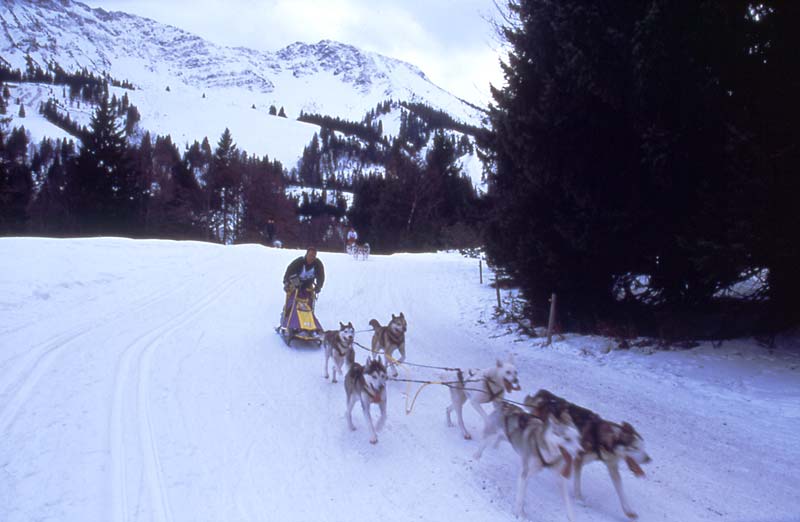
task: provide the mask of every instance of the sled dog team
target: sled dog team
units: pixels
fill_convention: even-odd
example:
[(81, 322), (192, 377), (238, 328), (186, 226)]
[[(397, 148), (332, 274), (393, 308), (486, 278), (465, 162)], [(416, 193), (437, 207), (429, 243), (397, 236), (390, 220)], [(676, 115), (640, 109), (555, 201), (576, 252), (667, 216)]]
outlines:
[[(543, 389), (526, 397), (521, 405), (505, 399), (505, 393), (521, 390), (515, 366), (510, 362), (497, 361), (496, 365), (482, 370), (466, 370), (458, 384), (449, 384), (451, 404), (446, 407), (447, 426), (453, 426), (450, 413), (455, 412), (458, 426), (465, 439), (472, 439), (463, 422), (463, 405), (468, 402), (483, 419), (483, 438), (474, 457), (480, 459), (485, 449), (494, 441), (495, 448), (503, 439), (509, 442), (521, 460), (521, 469), (517, 482), (515, 515), (525, 517), (524, 504), (528, 475), (549, 467), (559, 474), (563, 499), (569, 520), (574, 521), (572, 501), (567, 489), (567, 482), (572, 475), (574, 497), (581, 500), (581, 474), (584, 463), (599, 461), (605, 464), (626, 516), (632, 519), (638, 518), (624, 494), (618, 464), (623, 461), (637, 478), (645, 475), (640, 465), (650, 462), (642, 437), (628, 422), (618, 424), (604, 419), (594, 412), (574, 404)], [(345, 414), (349, 429), (355, 430), (351, 414), (354, 404), (360, 403), (370, 434), (370, 443), (377, 444), (377, 434), (386, 421), (388, 366), (397, 377), (396, 365), (405, 361), (405, 337), (407, 322), (402, 312), (383, 327), (375, 318), (368, 323), (373, 327), (371, 354), (363, 365), (355, 362), (354, 341), (355, 330), (351, 322), (340, 324), (340, 329), (324, 332), (325, 379), (329, 377), (329, 362), (332, 358), (332, 382), (337, 382), (337, 374), (341, 376), (343, 364), (347, 361), (347, 369), (344, 379), (347, 406)], [(376, 426), (373, 422), (369, 407), (378, 404), (380, 416)], [(483, 404), (493, 404), (494, 410), (488, 415), (483, 408)], [(451, 375), (442, 375), (442, 380), (454, 382)]]

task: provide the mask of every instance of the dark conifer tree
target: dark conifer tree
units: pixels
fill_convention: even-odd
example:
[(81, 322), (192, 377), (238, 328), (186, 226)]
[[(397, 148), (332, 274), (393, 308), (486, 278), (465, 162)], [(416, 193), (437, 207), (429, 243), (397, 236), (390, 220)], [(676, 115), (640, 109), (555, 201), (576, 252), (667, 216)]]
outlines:
[(24, 127), (13, 129), (7, 139), (0, 130), (0, 234), (22, 234), (26, 229), (28, 218), (28, 206), (32, 198), (33, 188), (32, 174), (29, 166), (26, 161), (27, 157), (28, 139)]
[(209, 181), (205, 190), (210, 190), (211, 198), (211, 209), (219, 211), (218, 217), (212, 225), (218, 240), (225, 244), (235, 241), (235, 233), (237, 226), (237, 220), (240, 210), (241, 175), (238, 150), (227, 127), (221, 136), (213, 155), (209, 171)]
[(70, 204), (76, 218), (79, 232), (84, 233), (108, 233), (131, 234), (136, 232), (136, 217), (141, 199), (136, 192), (135, 173), (130, 161), (123, 132), (109, 103), (108, 98), (104, 97), (92, 117), (88, 134), (85, 138), (79, 155), (70, 170), (67, 185)]
[[(623, 298), (638, 303), (638, 312), (676, 314), (688, 308), (701, 313), (719, 305), (716, 293), (757, 267), (770, 267), (772, 300), (787, 303), (800, 288), (800, 279), (785, 260), (800, 260), (792, 235), (800, 216), (784, 195), (796, 193), (798, 176), (788, 175), (797, 163), (797, 97), (789, 94), (800, 84), (798, 68), (789, 65), (799, 37), (790, 28), (800, 13), (785, 2), (669, 2), (664, 0), (589, 4), (576, 0), (511, 0), (508, 7), (516, 22), (503, 30), (512, 50), (503, 66), (507, 85), (493, 91), (491, 151), (494, 170), (488, 181), (492, 206), (486, 246), (491, 258), (519, 281), (539, 318), (545, 318), (549, 293), (557, 292), (566, 314), (561, 317), (567, 327), (589, 328), (631, 312), (617, 293), (619, 281), (641, 273), (650, 276), (650, 291), (643, 299), (627, 292)], [(407, 118), (405, 132), (413, 143), (412, 118)]]
[(494, 209), (490, 219), (487, 241), (488, 254), (520, 282), (539, 318), (545, 316), (550, 292), (558, 292), (564, 307), (585, 322), (610, 305), (614, 270), (626, 268), (616, 260), (628, 258), (631, 222), (619, 206), (628, 197), (631, 180), (636, 174), (636, 141), (626, 120), (629, 61), (628, 44), (635, 14), (634, 4), (593, 4), (590, 8), (580, 1), (551, 2), (544, 0), (511, 1), (509, 8), (518, 22), (503, 33), (512, 47), (503, 68), (507, 84), (502, 90), (492, 90), (497, 104), (492, 109), (496, 174), (490, 178), (490, 196)]

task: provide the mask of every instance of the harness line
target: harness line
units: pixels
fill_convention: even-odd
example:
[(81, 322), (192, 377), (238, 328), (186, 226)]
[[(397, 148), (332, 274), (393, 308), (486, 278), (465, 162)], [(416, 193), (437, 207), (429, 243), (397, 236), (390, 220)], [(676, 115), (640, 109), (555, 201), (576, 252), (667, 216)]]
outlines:
[[(405, 406), (406, 416), (411, 413), (418, 397), (423, 389), (431, 384), (442, 385), (450, 388), (457, 384), (465, 391), (472, 391), (486, 393), (487, 391), (491, 401), (498, 401), (505, 402), (519, 406), (526, 407), (525, 404), (506, 399), (498, 399), (503, 392), (502, 385), (498, 392), (493, 392), (488, 382), (489, 378), (479, 379), (464, 379), (462, 368), (456, 368), (435, 366), (412, 363), (407, 361), (401, 363), (390, 355), (381, 350), (380, 353), (386, 357), (389, 361), (407, 372), (408, 370), (405, 365), (434, 369), (457, 372), (458, 381), (427, 381), (407, 379), (389, 378), (388, 380), (407, 383), (406, 390)], [(480, 382), (484, 381), (487, 389), (467, 388), (464, 383), (473, 382)], [(409, 398), (411, 395), (411, 383), (420, 383), (421, 385), (414, 394), (409, 407)], [(371, 349), (355, 341), (354, 345), (368, 352), (372, 353)]]

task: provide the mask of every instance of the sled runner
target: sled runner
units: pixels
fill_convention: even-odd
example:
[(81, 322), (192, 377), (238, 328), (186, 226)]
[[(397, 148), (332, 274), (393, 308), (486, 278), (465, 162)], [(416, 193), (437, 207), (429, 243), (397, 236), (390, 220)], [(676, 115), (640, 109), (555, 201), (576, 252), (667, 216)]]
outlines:
[(291, 281), (287, 286), (286, 302), (281, 317), (281, 324), (276, 330), (282, 337), (287, 346), (291, 346), (292, 340), (298, 339), (303, 341), (316, 343), (319, 347), (322, 342), (322, 337), (324, 330), (314, 314), (314, 296), (312, 291), (304, 288), (295, 281)]

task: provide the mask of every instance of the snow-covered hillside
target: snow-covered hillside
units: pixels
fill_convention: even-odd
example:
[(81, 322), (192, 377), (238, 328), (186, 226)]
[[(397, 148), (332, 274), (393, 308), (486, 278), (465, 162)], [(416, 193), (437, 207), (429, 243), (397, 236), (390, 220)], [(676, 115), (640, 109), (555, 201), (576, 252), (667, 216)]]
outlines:
[(430, 82), (421, 70), (408, 63), (360, 50), (347, 44), (326, 40), (314, 44), (296, 43), (275, 52), (219, 46), (180, 29), (137, 16), (95, 9), (71, 0), (5, 0), (0, 6), (0, 20), (4, 28), (0, 35), (0, 54), (3, 63), (25, 71), (27, 54), (45, 70), (48, 63), (56, 62), (69, 72), (85, 68), (96, 74), (106, 72), (121, 80), (127, 79), (153, 96), (170, 88), (175, 98), (196, 99), (198, 111), (209, 110), (198, 100), (203, 93), (211, 94), (219, 108), (230, 106), (269, 108), (272, 104), (285, 107), (289, 118), (296, 118), (301, 110), (358, 120), (369, 110), (386, 99), (423, 102), (442, 110), (467, 123), (480, 125), (480, 114), (472, 107)]
[[(510, 521), (518, 460), (508, 444), (487, 452), (479, 462), (470, 457), (478, 445), (445, 426), (446, 389), (431, 386), (423, 390), (411, 415), (404, 415), (406, 384), (389, 383), (389, 420), (376, 446), (369, 444), (361, 412), (353, 412), (358, 432), (346, 429), (344, 389), (323, 379), (323, 356), (317, 349), (287, 348), (273, 331), (283, 299), (279, 283), (285, 266), (299, 253), (250, 245), (228, 247), (200, 243), (111, 239), (54, 240), (0, 238), (0, 517), (1, 521), (204, 521), (411, 520)], [(608, 351), (608, 339), (568, 336), (546, 349), (493, 323), (494, 290), (478, 282), (477, 261), (452, 254), (374, 256), (364, 263), (341, 254), (322, 253), (328, 278), (318, 306), (318, 317), (330, 329), (347, 320), (363, 331), (372, 317), (385, 323), (392, 313), (405, 312), (409, 362), (480, 368), (513, 354), (525, 393), (545, 387), (618, 421), (629, 420), (644, 437), (653, 462), (645, 468), (648, 478), (639, 481), (626, 472), (622, 481), (642, 521), (798, 521), (796, 486), (800, 478), (800, 357), (779, 349), (768, 350), (746, 341), (676, 352)], [(597, 463), (583, 471), (587, 505), (576, 508), (577, 521), (624, 521), (607, 472)], [(526, 507), (531, 519), (546, 522), (566, 520), (554, 473), (544, 472), (530, 479)], [(478, 432), (478, 415), (465, 407), (468, 428)], [(402, 372), (419, 380), (438, 377), (421, 369)], [(357, 342), (369, 344), (369, 333), (358, 333)]]
[[(480, 127), (482, 114), (473, 107), (431, 83), (415, 66), (334, 41), (322, 41), (316, 44), (296, 43), (275, 52), (219, 46), (175, 27), (120, 12), (109, 13), (71, 0), (11, 0), (0, 3), (0, 64), (26, 71), (28, 57), (44, 71), (54, 62), (67, 71), (85, 70), (98, 76), (107, 73), (117, 80), (133, 82), (135, 90), (112, 89), (118, 97), (125, 93), (141, 114), (140, 127), (154, 135), (168, 135), (181, 147), (206, 138), (214, 145), (227, 127), (241, 151), (280, 160), (286, 169), (293, 169), (319, 126), (296, 121), (301, 111), (357, 121), (380, 103), (389, 100), (423, 103), (447, 113), (459, 121)], [(26, 105), (26, 119), (17, 117), (18, 108), (13, 102), (9, 110), (12, 126), (24, 125), (30, 132), (33, 144), (44, 138), (63, 138), (67, 134), (37, 115), (39, 103), (54, 98), (60, 105), (59, 110), (73, 120), (87, 124), (92, 107), (71, 105), (62, 87), (30, 84), (12, 85), (12, 101), (20, 100)], [(482, 187), (482, 166), (473, 153), (460, 159), (465, 171), (476, 187)], [(395, 136), (399, 127), (399, 108), (384, 117), (387, 137)], [(284, 108), (287, 118), (269, 115), (271, 107)]]
[[(287, 170), (295, 167), (303, 149), (319, 130), (318, 126), (284, 118), (268, 115), (268, 109), (256, 110), (235, 105), (227, 105), (209, 97), (188, 98), (186, 93), (176, 92), (154, 95), (152, 91), (140, 90), (132, 91), (110, 86), (109, 91), (120, 98), (125, 93), (142, 114), (142, 126), (153, 135), (170, 135), (175, 143), (182, 147), (207, 138), (214, 147), (225, 128), (231, 129), (234, 140), (238, 148), (252, 154), (268, 155), (270, 159), (278, 159)], [(63, 95), (62, 87), (43, 84), (22, 83), (9, 85), (12, 100), (20, 99), (26, 109), (26, 115), (23, 119), (18, 116), (18, 107), (15, 103), (9, 108), (10, 128), (24, 126), (29, 133), (32, 145), (38, 145), (43, 138), (60, 139), (77, 139), (48, 121), (38, 112), (39, 103), (54, 98), (59, 102), (59, 111), (84, 126), (88, 126), (95, 107), (85, 104), (80, 106), (72, 104)], [(204, 110), (198, 110), (198, 102), (204, 106)]]

